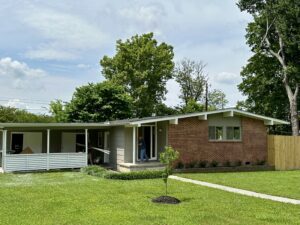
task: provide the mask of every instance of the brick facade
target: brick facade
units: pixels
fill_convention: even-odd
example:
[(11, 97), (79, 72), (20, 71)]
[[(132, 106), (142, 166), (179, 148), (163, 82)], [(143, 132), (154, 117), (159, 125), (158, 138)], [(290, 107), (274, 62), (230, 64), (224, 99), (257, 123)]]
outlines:
[(208, 120), (200, 120), (196, 117), (179, 119), (178, 124), (174, 125), (170, 124), (168, 131), (168, 144), (180, 152), (180, 160), (184, 163), (195, 161), (205, 160), (210, 161), (215, 160), (220, 163), (227, 161), (234, 162), (241, 160), (243, 163), (248, 162), (253, 163), (259, 160), (267, 160), (267, 131), (263, 121), (253, 119), (244, 117), (241, 118), (241, 123), (242, 141), (238, 142), (228, 141), (208, 141)]

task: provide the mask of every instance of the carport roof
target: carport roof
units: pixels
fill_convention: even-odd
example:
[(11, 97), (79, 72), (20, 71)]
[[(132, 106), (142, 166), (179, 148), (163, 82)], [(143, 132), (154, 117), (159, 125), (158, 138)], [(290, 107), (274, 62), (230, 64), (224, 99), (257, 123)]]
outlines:
[(164, 121), (168, 121), (172, 124), (177, 124), (179, 119), (193, 117), (197, 117), (201, 120), (207, 120), (208, 115), (219, 114), (223, 114), (224, 117), (232, 117), (235, 115), (242, 116), (264, 121), (264, 125), (287, 125), (291, 123), (281, 120), (252, 113), (240, 110), (233, 108), (228, 108), (226, 109), (218, 110), (206, 112), (199, 112), (179, 115), (161, 116), (157, 116), (142, 118), (136, 118), (130, 119), (101, 122), (97, 123), (97, 122), (59, 123), (0, 123), (0, 129), (9, 128), (72, 128), (76, 129), (85, 128), (98, 128), (118, 126), (139, 126), (143, 124), (159, 122)]

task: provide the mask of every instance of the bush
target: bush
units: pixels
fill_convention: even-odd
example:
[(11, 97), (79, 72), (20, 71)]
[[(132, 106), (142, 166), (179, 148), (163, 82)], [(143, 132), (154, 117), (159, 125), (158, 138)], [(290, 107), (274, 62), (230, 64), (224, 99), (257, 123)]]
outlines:
[(231, 166), (231, 162), (227, 160), (227, 162), (226, 160), (223, 164), (223, 166), (228, 167), (229, 167)]
[(108, 172), (105, 168), (95, 165), (91, 165), (93, 166), (89, 166), (81, 168), (81, 170), (79, 170), (83, 173), (87, 173), (86, 174), (94, 176), (102, 177)]
[(242, 165), (242, 161), (241, 160), (237, 160), (234, 165), (237, 166), (241, 166)]
[(177, 169), (183, 169), (184, 168), (184, 164), (180, 161), (179, 161), (176, 166)]
[(198, 162), (198, 167), (203, 168), (205, 168), (207, 166), (208, 162), (209, 161), (203, 160), (202, 160)]
[(212, 162), (211, 160), (210, 166), (213, 167), (217, 167), (219, 163), (215, 160), (213, 160)]
[(197, 166), (197, 162), (196, 161), (193, 161), (189, 162), (185, 164), (185, 168), (195, 168)]
[(164, 171), (158, 170), (146, 170), (144, 171), (137, 171), (120, 173), (116, 172), (107, 172), (104, 176), (104, 178), (109, 179), (128, 180), (143, 179), (147, 179), (162, 178), (163, 172)]
[(257, 160), (256, 163), (256, 165), (265, 165), (266, 164), (266, 160)]

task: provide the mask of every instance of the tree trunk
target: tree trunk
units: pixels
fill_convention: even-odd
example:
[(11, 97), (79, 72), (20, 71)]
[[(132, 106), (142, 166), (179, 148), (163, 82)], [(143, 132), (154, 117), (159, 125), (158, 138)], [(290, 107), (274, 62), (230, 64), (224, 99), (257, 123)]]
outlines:
[(285, 82), (284, 81), (285, 88), (287, 92), (288, 97), (290, 106), (290, 114), (291, 118), (292, 134), (294, 136), (298, 136), (299, 134), (299, 126), (298, 109), (297, 101), (298, 93), (298, 84), (295, 91), (295, 93), (293, 93), (289, 85)]

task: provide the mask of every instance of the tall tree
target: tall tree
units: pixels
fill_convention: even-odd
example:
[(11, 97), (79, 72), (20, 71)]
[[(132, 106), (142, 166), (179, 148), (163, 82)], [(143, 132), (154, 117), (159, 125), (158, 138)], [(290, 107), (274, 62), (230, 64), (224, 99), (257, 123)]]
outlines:
[(289, 109), (293, 135), (298, 135), (299, 133), (298, 106), (297, 101), (299, 89), (300, 73), (300, 41), (300, 23), (299, 19), (300, 13), (300, 2), (297, 0), (240, 0), (238, 4), (240, 9), (253, 15), (254, 21), (248, 24), (246, 39), (255, 54), (261, 54), (267, 57), (272, 57), (280, 65), (274, 76), (278, 76), (284, 87), (289, 103)]
[(57, 100), (59, 99), (52, 101), (51, 101), (49, 106), (50, 110), (49, 110), (52, 115), (54, 118), (55, 122), (67, 122), (68, 118), (68, 116), (65, 109), (66, 108), (65, 103), (62, 102), (62, 100)]
[(228, 99), (227, 101), (225, 93), (218, 89), (214, 89), (208, 93), (208, 110), (213, 110), (224, 109), (228, 103)]
[(126, 92), (123, 86), (117, 85), (109, 81), (104, 81), (104, 82), (95, 84), (91, 83), (87, 85), (76, 88), (76, 90), (73, 95), (72, 100), (66, 104), (67, 121), (97, 122), (101, 122), (109, 120), (124, 119), (132, 117), (132, 99)]
[(202, 100), (205, 88), (205, 86), (207, 82), (207, 75), (206, 75), (204, 70), (205, 68), (205, 64), (201, 61), (197, 62), (189, 59), (184, 59), (178, 63), (174, 71), (174, 75), (176, 80), (180, 86), (181, 90), (181, 95), (179, 96), (184, 103), (186, 107), (190, 101), (196, 103)]
[(158, 43), (153, 37), (153, 33), (147, 33), (149, 34), (137, 35), (125, 41), (118, 40), (116, 44), (116, 54), (112, 57), (104, 56), (100, 62), (102, 68), (102, 72), (105, 78), (119, 85), (123, 85), (134, 101), (133, 106), (135, 116), (141, 117), (150, 116), (156, 111), (156, 106), (161, 104), (162, 100), (164, 100), (167, 91), (166, 87), (166, 83), (172, 76), (172, 72), (174, 67), (173, 58), (173, 47), (165, 43)]

